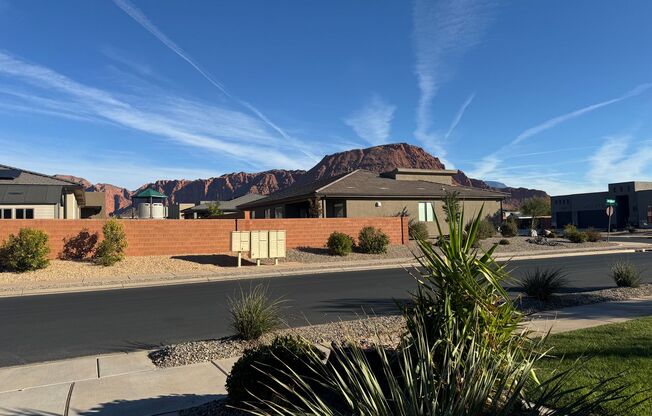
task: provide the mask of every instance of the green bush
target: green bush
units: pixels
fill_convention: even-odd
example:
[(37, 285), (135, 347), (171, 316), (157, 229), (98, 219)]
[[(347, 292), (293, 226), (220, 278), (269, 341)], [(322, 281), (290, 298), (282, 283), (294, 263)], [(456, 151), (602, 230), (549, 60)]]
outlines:
[(501, 239), (498, 244), (501, 245), (509, 245), (510, 243), (511, 242), (507, 239)]
[(550, 231), (548, 235), (549, 238), (557, 238), (557, 233), (553, 230), (548, 230)]
[(350, 236), (346, 234), (338, 232), (333, 232), (329, 237), (327, 241), (327, 246), (329, 250), (329, 255), (345, 256), (351, 253), (354, 243), (354, 239)]
[(602, 241), (602, 237), (601, 233), (593, 228), (589, 228), (585, 233), (587, 237), (587, 241), (592, 242), (597, 242)]
[(633, 264), (627, 261), (619, 261), (614, 264), (611, 269), (612, 274), (612, 278), (613, 278), (618, 287), (636, 287), (640, 286), (641, 280), (641, 274), (636, 268)]
[(416, 240), (428, 240), (429, 234), (428, 228), (425, 222), (410, 220), (409, 223), (409, 235), (411, 239)]
[(547, 301), (552, 295), (568, 285), (568, 282), (564, 273), (559, 269), (551, 269), (541, 270), (537, 268), (534, 272), (527, 272), (521, 283), (524, 292), (528, 295), (542, 301)]
[(258, 285), (246, 292), (241, 289), (237, 297), (227, 299), (231, 318), (231, 325), (236, 334), (241, 338), (247, 340), (251, 340), (256, 339), (268, 332), (278, 328), (283, 322), (281, 318), (282, 306), (284, 301), (280, 298), (273, 300), (269, 299), (266, 287)]
[(285, 383), (291, 383), (292, 378), (286, 374), (290, 368), (299, 377), (308, 377), (310, 373), (309, 360), (306, 358), (310, 355), (317, 355), (324, 359), (324, 353), (319, 350), (307, 341), (298, 337), (285, 336), (275, 338), (270, 345), (262, 345), (246, 350), (241, 358), (234, 364), (226, 382), (226, 387), (229, 399), (233, 404), (242, 405), (249, 401), (258, 400), (273, 400), (275, 396), (274, 391), (267, 386), (274, 380)]
[(569, 224), (564, 227), (564, 237), (570, 241), (574, 243), (583, 243), (587, 241), (589, 236), (584, 232), (578, 231), (574, 225)]
[(111, 266), (124, 259), (124, 250), (128, 247), (123, 224), (115, 219), (111, 219), (103, 225), (103, 239), (98, 246), (95, 253), (95, 263), (105, 266)]
[(501, 234), (504, 237), (514, 237), (516, 236), (518, 232), (518, 228), (516, 222), (511, 220), (510, 220), (503, 222), (500, 228)]
[(8, 238), (0, 249), (0, 269), (16, 272), (25, 272), (44, 268), (48, 266), (49, 262), (47, 258), (50, 251), (48, 243), (48, 235), (43, 231), (30, 228), (21, 228), (17, 236), (12, 234)]
[[(493, 223), (483, 218), (478, 224), (477, 231), (477, 240), (481, 240), (493, 237), (496, 233), (496, 228)], [(465, 226), (465, 231), (468, 233), (472, 224), (470, 223)]]
[(378, 254), (386, 253), (389, 242), (389, 237), (379, 229), (377, 229), (371, 226), (368, 226), (361, 229), (358, 238), (359, 243), (358, 246), (363, 253)]

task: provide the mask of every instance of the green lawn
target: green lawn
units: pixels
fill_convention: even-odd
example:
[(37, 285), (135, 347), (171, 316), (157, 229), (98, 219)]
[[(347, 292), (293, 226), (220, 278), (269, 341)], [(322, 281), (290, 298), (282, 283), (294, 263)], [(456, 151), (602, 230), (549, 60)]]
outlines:
[[(652, 387), (652, 317), (648, 317), (617, 324), (606, 325), (549, 336), (548, 345), (554, 349), (549, 353), (556, 356), (542, 360), (542, 366), (540, 373), (544, 379), (546, 374), (551, 374), (555, 368), (564, 369), (573, 364), (576, 359), (585, 356), (591, 357), (583, 370), (574, 375), (570, 382), (575, 386), (590, 384), (600, 377), (617, 375), (619, 372), (626, 371), (622, 381), (630, 385), (631, 392), (639, 392), (637, 397), (641, 399), (652, 396), (652, 392), (641, 392)], [(629, 414), (644, 416), (652, 416), (652, 401), (648, 401)], [(609, 410), (619, 412), (615, 404), (606, 403), (605, 408)]]

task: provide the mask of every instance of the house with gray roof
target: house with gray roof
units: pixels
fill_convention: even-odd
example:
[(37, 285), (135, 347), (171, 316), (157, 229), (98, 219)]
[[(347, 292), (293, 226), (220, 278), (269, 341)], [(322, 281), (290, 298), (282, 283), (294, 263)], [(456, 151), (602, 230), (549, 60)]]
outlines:
[(220, 211), (227, 217), (235, 217), (240, 215), (236, 215), (242, 212), (238, 208), (240, 205), (256, 201), (266, 197), (263, 195), (253, 193), (249, 193), (239, 197), (224, 201), (200, 201), (199, 204), (183, 208), (179, 210), (185, 219), (189, 219), (208, 218), (210, 214), (209, 209), (211, 205), (217, 203)]
[(452, 178), (459, 171), (453, 170), (433, 170), (398, 168), (392, 171), (380, 174), (360, 169), (340, 175), (311, 182), (299, 183), (261, 199), (240, 205), (239, 209), (251, 212), (251, 218), (297, 218), (320, 217), (327, 218), (348, 217), (373, 217), (406, 215), (415, 221), (425, 222), (432, 236), (436, 234), (435, 216), (439, 217), (442, 227), (447, 228), (444, 220), (443, 201), (448, 192), (456, 192), (468, 216), (482, 209), (486, 216), (502, 215), (502, 201), (510, 195), (505, 193), (470, 187), (454, 185)]
[(57, 178), (52, 176), (0, 164), (0, 220), (21, 219), (78, 219), (103, 212), (104, 201), (103, 194), (100, 199), (94, 195), (89, 199), (81, 184)]

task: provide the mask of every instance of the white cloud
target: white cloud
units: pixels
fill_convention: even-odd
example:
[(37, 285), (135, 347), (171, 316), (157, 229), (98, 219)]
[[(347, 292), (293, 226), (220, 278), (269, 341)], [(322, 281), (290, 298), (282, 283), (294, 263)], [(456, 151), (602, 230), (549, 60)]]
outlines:
[(390, 135), (391, 122), (397, 107), (386, 102), (379, 95), (374, 95), (365, 105), (362, 109), (358, 110), (349, 117), (344, 120), (345, 124), (349, 125), (356, 133), (359, 137), (373, 145), (377, 145), (387, 143)]
[(250, 103), (237, 97), (226, 89), (225, 85), (214, 77), (209, 71), (205, 69), (184, 50), (164, 33), (152, 22), (147, 17), (141, 10), (127, 0), (114, 0), (114, 3), (128, 15), (166, 46), (186, 62), (214, 86), (229, 98), (233, 100), (251, 112), (263, 122), (283, 137), (286, 141), (315, 162), (319, 159), (305, 145), (302, 141), (294, 138), (289, 135), (279, 126), (271, 120), (257, 108)]
[[(14, 98), (20, 98), (21, 102), (12, 104), (58, 114), (62, 116), (78, 114), (91, 121), (95, 119), (158, 136), (182, 145), (200, 148), (218, 155), (230, 157), (254, 166), (258, 169), (275, 167), (302, 168), (309, 167), (312, 162), (301, 154), (296, 154), (290, 146), (272, 130), (258, 119), (247, 114), (226, 108), (172, 96), (165, 96), (148, 94), (117, 96), (106, 91), (79, 83), (48, 68), (25, 62), (0, 51), (0, 74), (22, 84), (21, 92), (13, 94)], [(261, 145), (265, 145), (265, 151), (261, 152)]]
[(460, 122), (467, 108), (471, 103), (475, 96), (475, 92), (466, 99), (458, 111), (455, 115), (448, 130), (444, 136), (444, 140), (448, 139), (454, 131)]
[(414, 133), (416, 138), (441, 156), (445, 155), (441, 137), (432, 130), (432, 103), (441, 86), (452, 77), (455, 65), (464, 53), (480, 41), (488, 22), (491, 9), (491, 2), (480, 0), (444, 0), (440, 1), (416, 0), (413, 15), (416, 62), (415, 72), (417, 77), (420, 94), (416, 117), (417, 126)]
[(590, 167), (586, 175), (587, 181), (593, 185), (605, 188), (608, 183), (631, 181), (648, 181), (652, 180), (652, 146), (645, 142), (637, 142), (630, 136), (621, 136), (609, 137), (604, 140), (602, 145), (590, 158)]

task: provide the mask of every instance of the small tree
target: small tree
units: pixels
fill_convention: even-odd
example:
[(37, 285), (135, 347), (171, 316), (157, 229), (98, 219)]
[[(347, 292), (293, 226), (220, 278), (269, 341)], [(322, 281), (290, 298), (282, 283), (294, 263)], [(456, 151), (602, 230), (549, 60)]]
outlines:
[(218, 201), (214, 201), (214, 202), (209, 203), (207, 207), (208, 213), (208, 217), (211, 218), (216, 218), (222, 215), (223, 215), (223, 213), (220, 208), (220, 205)]
[(308, 216), (311, 218), (321, 218), (322, 216), (321, 201), (322, 200), (316, 197), (315, 198), (311, 198), (308, 202), (309, 207), (308, 208)]
[(95, 254), (95, 259), (96, 263), (106, 266), (110, 266), (122, 260), (125, 256), (124, 251), (127, 246), (127, 242), (124, 230), (124, 225), (114, 218), (106, 222), (103, 227), (103, 236), (104, 238), (100, 244), (99, 244)]
[(453, 216), (455, 220), (459, 219), (461, 212), (460, 204), (459, 199), (459, 195), (460, 195), (458, 191), (446, 191), (443, 201), (443, 208), (445, 215), (445, 222), (451, 222), (451, 216)]
[(531, 229), (536, 229), (536, 221), (538, 217), (546, 215), (550, 215), (551, 209), (550, 203), (550, 199), (546, 197), (533, 197), (525, 200), (521, 208), (522, 213), (525, 215), (532, 216)]
[(5, 269), (16, 272), (25, 272), (44, 268), (48, 266), (49, 262), (47, 256), (50, 251), (48, 243), (48, 235), (43, 231), (31, 228), (20, 228), (18, 235), (11, 234), (7, 240), (0, 249), (0, 270)]

